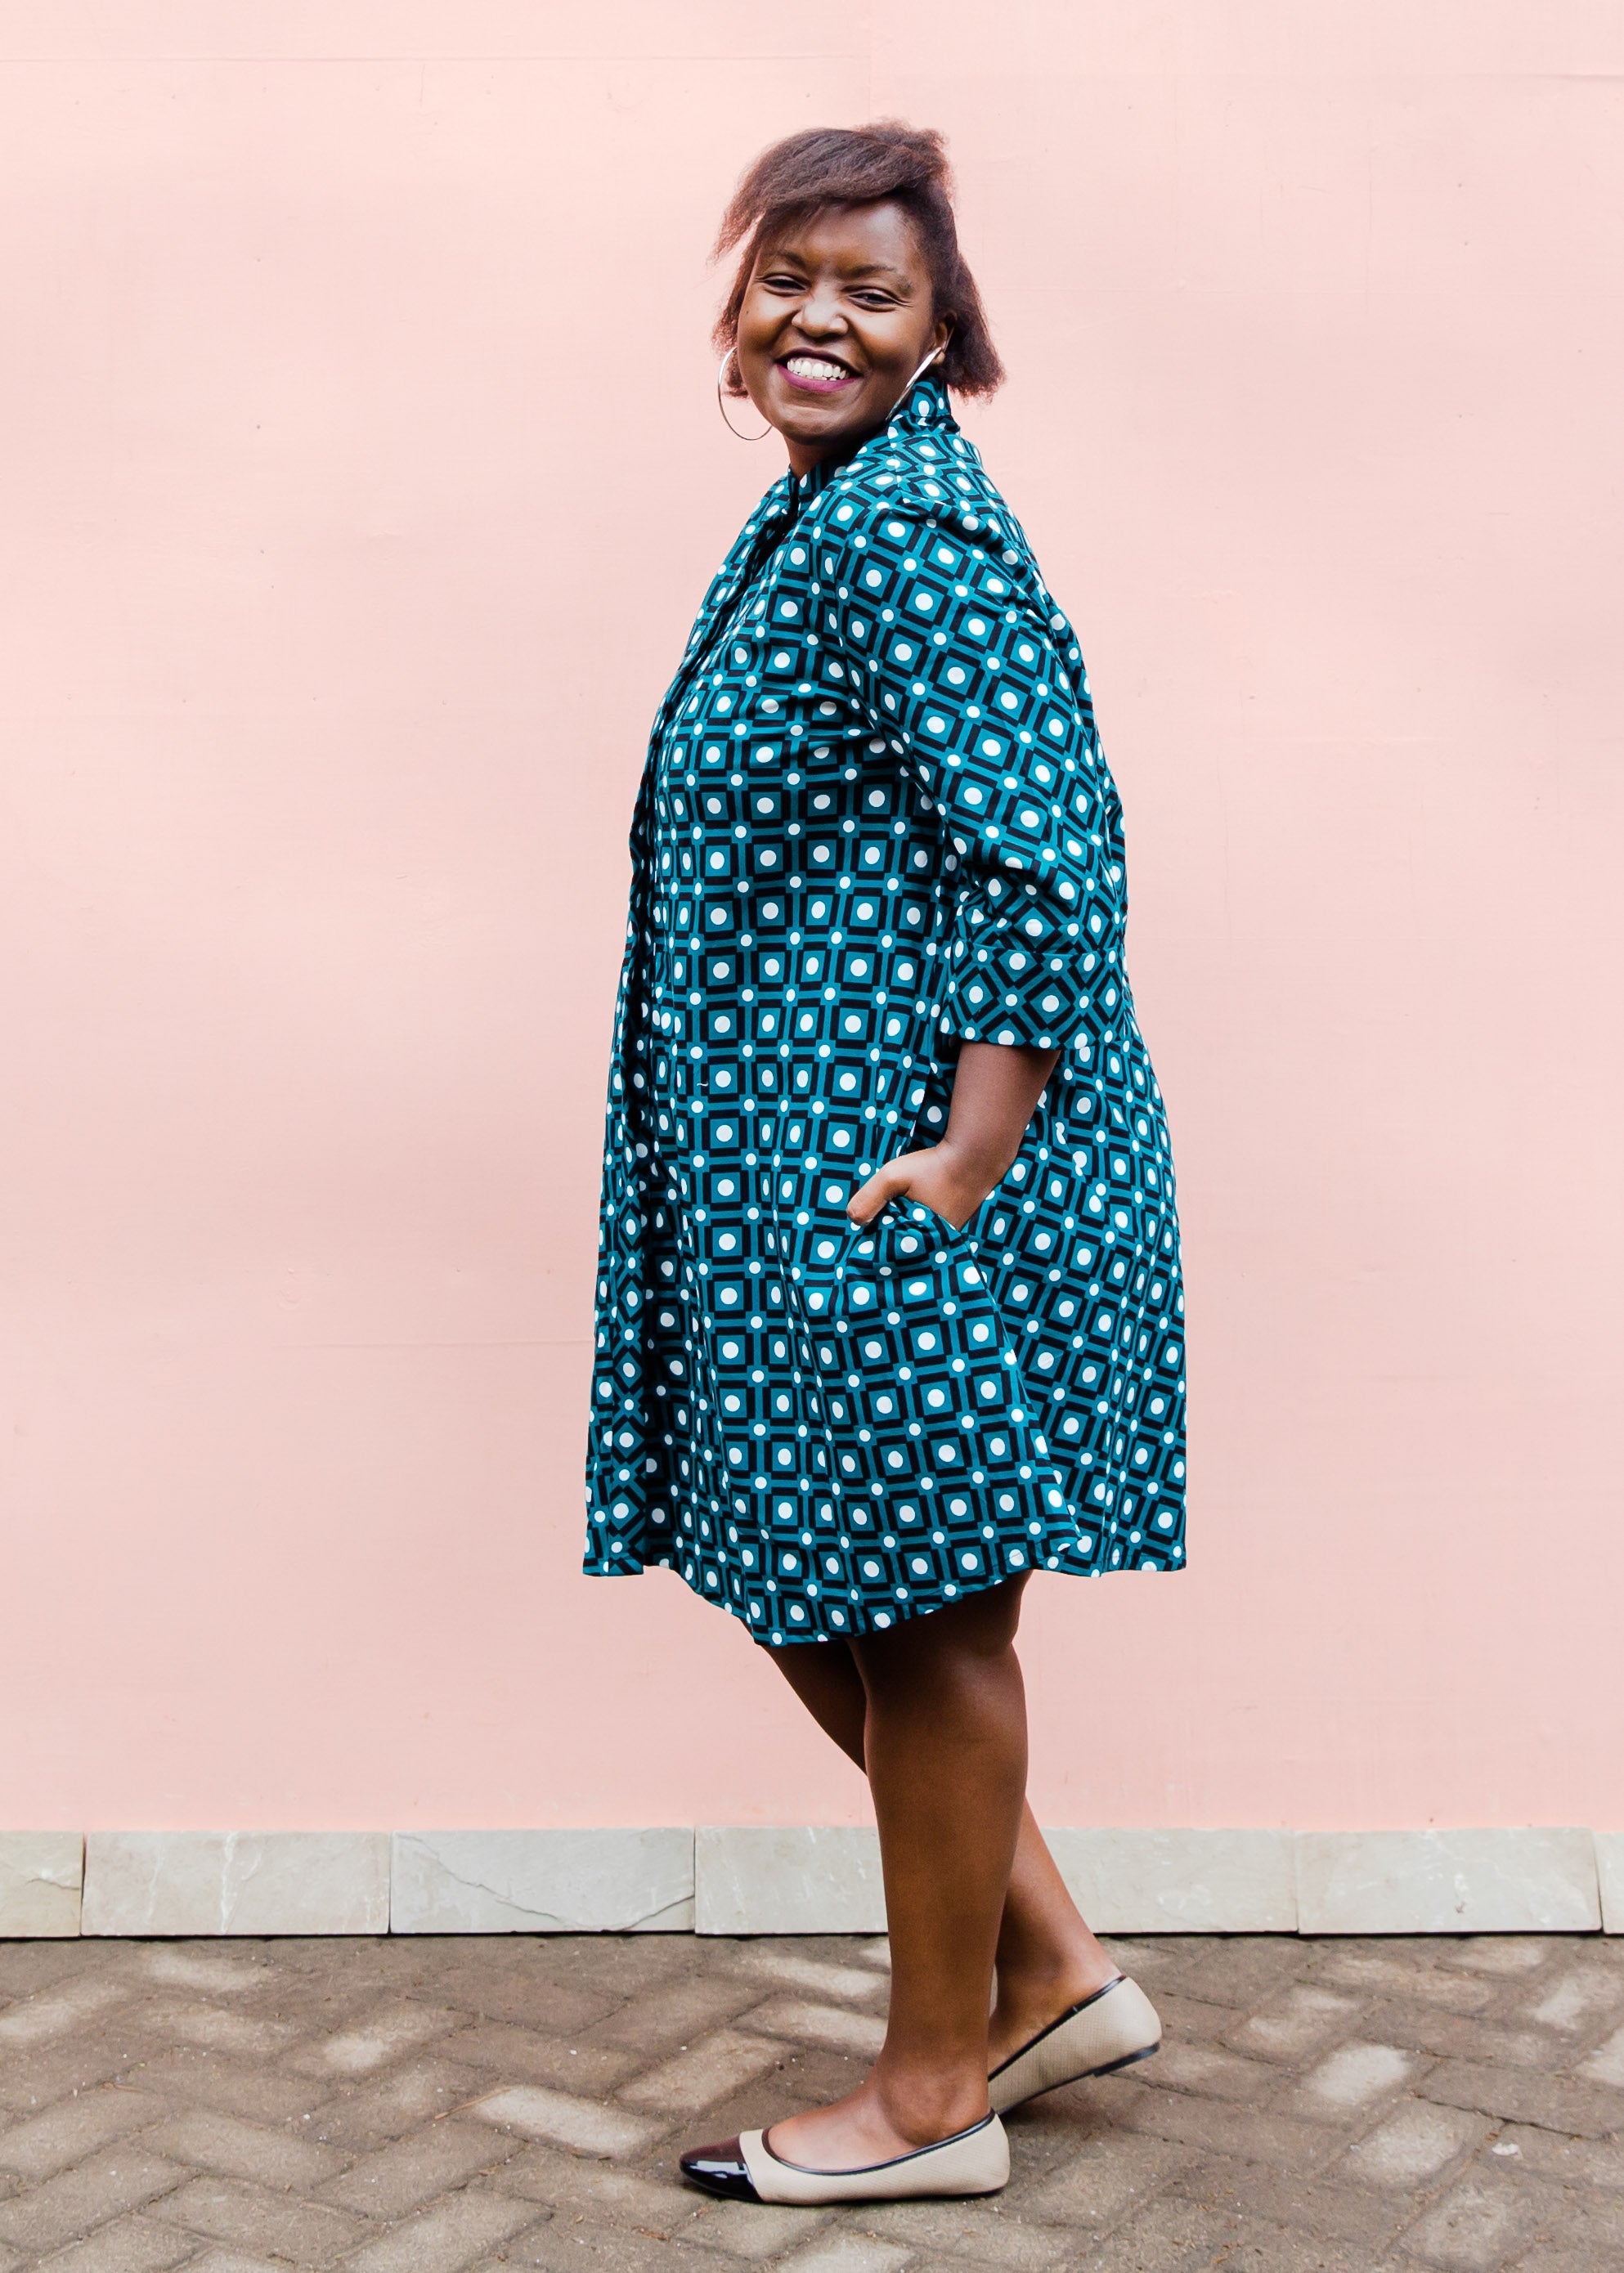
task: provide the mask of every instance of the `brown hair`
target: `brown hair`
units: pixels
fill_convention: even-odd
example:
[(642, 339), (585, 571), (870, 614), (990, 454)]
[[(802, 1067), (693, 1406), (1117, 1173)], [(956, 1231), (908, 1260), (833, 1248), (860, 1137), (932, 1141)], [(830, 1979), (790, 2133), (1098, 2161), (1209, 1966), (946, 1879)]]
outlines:
[[(964, 396), (989, 396), (1001, 384), (1005, 372), (994, 347), (976, 284), (959, 251), (951, 197), (951, 180), (943, 137), (934, 130), (915, 130), (897, 120), (878, 120), (856, 129), (815, 128), (788, 137), (763, 151), (745, 173), (722, 219), (714, 251), (718, 259), (748, 239), (713, 333), (713, 343), (726, 355), (736, 346), (738, 320), (756, 254), (767, 234), (828, 206), (892, 201), (909, 214), (931, 278), (935, 315), (951, 319), (952, 331), (939, 369), (948, 386)], [(745, 391), (735, 377), (727, 388), (735, 396)]]

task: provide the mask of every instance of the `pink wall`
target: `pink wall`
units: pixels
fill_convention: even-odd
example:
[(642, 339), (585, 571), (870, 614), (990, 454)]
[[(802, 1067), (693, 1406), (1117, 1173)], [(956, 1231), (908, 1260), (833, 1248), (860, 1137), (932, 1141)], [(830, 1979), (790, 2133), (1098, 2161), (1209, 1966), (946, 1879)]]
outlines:
[(862, 1797), (741, 1632), (670, 1578), (580, 1579), (580, 1461), (607, 1024), (622, 930), (625, 832), (647, 724), (703, 584), (776, 460), (727, 439), (710, 394), (708, 230), (741, 161), (793, 126), (894, 112), (946, 129), (960, 164), (964, 228), (1014, 379), (968, 421), (1080, 626), (1129, 823), (1132, 971), (1177, 1141), (1191, 1285), (1194, 1492), (1188, 1576), (1034, 1587), (1027, 1631), (1040, 1812), (1059, 1823), (1624, 1826), (1617, 1620), (1624, 1561), (1616, 1457), (1620, 1261), (1619, 437), (1624, 25), (1612, 0), (1192, 0), (1167, 7), (900, 0), (820, 11), (741, 0), (147, 0), (90, 11), (40, 4), (0, 11), (6, 438), (0, 920), (4, 1818), (20, 1827), (372, 1827), (853, 1819)]

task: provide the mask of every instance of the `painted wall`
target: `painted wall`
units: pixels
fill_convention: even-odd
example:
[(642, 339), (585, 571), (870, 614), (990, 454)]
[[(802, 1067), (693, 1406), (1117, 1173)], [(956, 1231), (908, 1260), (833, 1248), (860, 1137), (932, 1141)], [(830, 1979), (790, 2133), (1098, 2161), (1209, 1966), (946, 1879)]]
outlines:
[(709, 230), (741, 164), (790, 128), (896, 112), (947, 131), (961, 172), (963, 229), (1014, 378), (967, 420), (1079, 626), (1129, 821), (1132, 973), (1173, 1118), (1186, 1227), (1193, 1403), (1192, 1568), (1177, 1580), (1038, 1581), (1027, 1619), (1039, 1812), (1065, 1824), (1624, 1824), (1618, 1433), (1621, 1220), (1620, 451), (1624, 22), (1612, 0), (1178, 0), (1170, 7), (907, 0), (811, 11), (764, 0), (137, 0), (116, 9), (0, 8), (4, 475), (0, 862), (3, 1818), (16, 1826), (317, 1827), (855, 1819), (863, 1796), (742, 1633), (667, 1575), (590, 1583), (575, 1575), (601, 1102), (626, 884), (625, 836), (647, 725), (707, 576), (778, 461), (726, 435), (710, 391)]

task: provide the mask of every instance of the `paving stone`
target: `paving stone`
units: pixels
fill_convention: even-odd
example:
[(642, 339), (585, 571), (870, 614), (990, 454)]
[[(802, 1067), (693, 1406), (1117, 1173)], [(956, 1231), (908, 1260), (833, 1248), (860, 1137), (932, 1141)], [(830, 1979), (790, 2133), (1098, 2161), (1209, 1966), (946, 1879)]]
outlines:
[(192, 2177), (191, 2183), (164, 2198), (152, 2214), (196, 2233), (265, 2254), (289, 2258), (301, 2267), (323, 2268), (361, 2240), (366, 2229), (358, 2218), (242, 2180)]
[(698, 1977), (670, 1981), (634, 1999), (586, 2034), (585, 2040), (596, 2044), (627, 2047), (645, 2059), (682, 2047), (735, 2018), (741, 2011), (760, 2001), (763, 1988), (756, 1972), (741, 1968), (717, 1977)]
[(0, 2050), (0, 2105), (15, 2116), (29, 2116), (72, 2093), (81, 2093), (121, 2078), (157, 2048), (123, 2026), (123, 2016), (116, 2012), (105, 2028), (94, 2022), (78, 2034), (18, 2056)]
[[(1372, 2256), (1364, 2246), (1341, 2244), (1252, 2218), (1235, 2221), (1212, 2264), (1223, 2268), (1223, 2273), (1372, 2273)], [(1204, 2257), (1198, 2262), (1204, 2266), (1209, 2262)]]
[[(827, 2226), (833, 2213), (825, 2210), (713, 2201), (706, 2203), (702, 2196), (698, 2211), (686, 2230), (685, 2239), (751, 2262), (778, 2257)], [(639, 2225), (650, 2231), (650, 2221), (639, 2219)], [(864, 2217), (872, 2222), (873, 2211), (865, 2209)], [(690, 2202), (694, 2199), (691, 2190), (683, 2190)]]
[[(1179, 2198), (1164, 2195), (1154, 2200), (1101, 2243), (1087, 2245), (1074, 2261), (1075, 2273), (1197, 2273), (1218, 2262), (1218, 2254), (1237, 2238), (1235, 2220)], [(1226, 2254), (1222, 2261), (1228, 2273), (1231, 2261)]]
[(81, 1952), (76, 1942), (64, 1948), (58, 1940), (0, 1941), (0, 2000), (28, 1998), (59, 1980), (86, 1977)]
[(1231, 2013), (1226, 2041), (1243, 2052), (1291, 2063), (1302, 2059), (1354, 2028), (1361, 2010), (1358, 1999), (1316, 1984), (1297, 1983), (1237, 2024)]
[(381, 2220), (395, 2220), (410, 2214), (437, 2195), (465, 2183), (477, 2173), (496, 2168), (513, 2149), (513, 2141), (487, 2126), (449, 2121), (430, 2125), (360, 2161), (320, 2187), (321, 2201)]
[(539, 2087), (518, 2086), (499, 2091), (473, 2104), (465, 2112), (478, 2119), (568, 2147), (578, 2152), (606, 2156), (630, 2154), (666, 2128), (662, 2123)]
[(503, 1965), (467, 1962), (438, 1968), (433, 1976), (434, 1999), (485, 2018), (537, 2029), (552, 2036), (579, 2034), (620, 2010), (620, 1999), (600, 1987), (581, 1988), (528, 1964), (512, 1962)]
[(799, 1989), (819, 1999), (871, 1999), (886, 1992), (888, 1984), (884, 1977), (869, 1969), (808, 1959), (764, 1941), (746, 1948), (741, 1962), (744, 1969)]
[(1324, 1959), (1315, 1969), (1314, 1981), (1469, 2014), (1483, 2010), (1496, 1992), (1487, 1983), (1418, 1962), (1401, 1959), (1382, 1949), (1380, 1953), (1356, 1947), (1339, 1950)]
[(601, 2228), (584, 2220), (559, 2217), (536, 2225), (508, 2246), (503, 2255), (511, 2263), (544, 2269), (545, 2273), (588, 2273), (596, 2267), (603, 2273), (740, 2273), (740, 2261), (700, 2245), (668, 2242), (620, 2228)]
[[(1186, 1993), (1211, 2001), (1251, 2010), (1290, 1979), (1305, 1971), (1313, 1962), (1313, 1945), (1290, 1936), (1260, 1937), (1181, 1937), (1181, 1954), (1176, 1962), (1177, 1984)], [(1191, 1952), (1187, 1962), (1182, 1954), (1184, 1948)]]
[(133, 1993), (132, 1984), (114, 1976), (92, 1976), (62, 1981), (9, 2006), (0, 2015), (0, 2050), (9, 2055), (46, 2044), (130, 2001)]
[(101, 2147), (156, 2121), (166, 2112), (162, 2100), (144, 2093), (110, 2087), (69, 2097), (36, 2116), (18, 2122), (0, 2134), (0, 2167), (36, 2184)]
[(1159, 1987), (1154, 2001), (1163, 2025), (1164, 2042), (1202, 2042), (1221, 2040), (1236, 2027), (1235, 2009), (1187, 1996), (1177, 1991)]
[(787, 2270), (793, 2268), (793, 2273), (893, 2273), (914, 2262), (914, 2253), (908, 2247), (858, 2235), (823, 2234), (779, 2262)]
[(1572, 1966), (1545, 1981), (1522, 2007), (1529, 2019), (1543, 2027), (1566, 2031), (1575, 2031), (1617, 2012), (1624, 2003), (1624, 1972), (1609, 1964), (1589, 1962)]
[(39, 2254), (58, 2247), (97, 2224), (159, 2197), (192, 2175), (184, 2166), (144, 2151), (138, 2144), (110, 2144), (50, 2178), (36, 2188), (0, 2205), (0, 2239)]
[(843, 2008), (782, 1999), (753, 2008), (741, 2017), (741, 2028), (818, 2044), (873, 2059), (884, 2042), (885, 2022), (876, 2015), (853, 2012)]
[(1114, 2111), (1126, 2127), (1224, 2155), (1232, 2155), (1284, 2169), (1302, 2171), (1317, 2168), (1334, 2152), (1336, 2142), (1326, 2128), (1280, 2115), (1176, 2094), (1141, 2089)]
[(1342, 2164), (1347, 2174), (1362, 2185), (1412, 2191), (1434, 2183), (1453, 2163), (1465, 2156), (1488, 2134), (1491, 2124), (1482, 2116), (1424, 2101), (1408, 2100), (1397, 2106), (1372, 2133), (1349, 2149)]
[(1256, 2105), (1263, 2104), (1277, 2093), (1281, 2080), (1277, 2071), (1211, 2046), (1185, 2044), (1166, 2038), (1154, 2067), (1146, 2069), (1146, 2080), (1154, 2088), (1167, 2088)]
[(1618, 2269), (1624, 2269), (1624, 2254), (1609, 2252), (1599, 2255), (1590, 2248), (1574, 2249), (1560, 2245), (1536, 2243), (1532, 2249), (1515, 2259), (1513, 2273), (1618, 2273)]
[(41, 2273), (162, 2273), (193, 2255), (198, 2247), (195, 2236), (153, 2223), (138, 2214), (117, 2217), (81, 2239), (37, 2262)]
[(606, 2048), (595, 2043), (545, 2036), (533, 2029), (485, 2021), (460, 2029), (440, 2042), (439, 2052), (472, 2069), (499, 2075), (504, 2080), (538, 2082), (580, 2093), (606, 2093), (635, 2072), (650, 2057), (646, 2048), (641, 2056), (628, 2048)]
[(1367, 2115), (1406, 2087), (1425, 2069), (1425, 2062), (1392, 2044), (1359, 2041), (1341, 2045), (1303, 2077), (1296, 2091), (1281, 2104), (1285, 2111), (1313, 2121), (1344, 2122), (1355, 2116)]
[(288, 1977), (265, 1958), (198, 1950), (189, 1945), (160, 1944), (137, 1945), (135, 1969), (143, 1978), (168, 1986), (188, 1988), (211, 1995), (241, 1992), (259, 1989)]
[(958, 2268), (1001, 2268), (1001, 2273), (1050, 2273), (1050, 2269), (1067, 2269), (1074, 2261), (1079, 2239), (1075, 2232), (1022, 2219), (1011, 2213), (1003, 2196), (989, 2202), (923, 2202), (865, 2208), (861, 2213), (866, 2231), (914, 2249), (921, 2267), (947, 2263)]
[(1147, 2137), (1115, 2135), (1105, 2141), (1079, 2142), (1060, 2167), (1022, 2201), (1023, 2216), (1039, 2220), (1101, 2230), (1116, 2223), (1137, 2203), (1196, 2159), (1188, 2147)]
[[(493, 2188), (553, 2208), (577, 2212), (594, 2224), (618, 2223), (665, 2239), (702, 2214), (716, 2217), (738, 2208), (751, 2211), (754, 2206), (719, 2204), (688, 2187), (658, 2182), (601, 2162), (531, 2145), (514, 2153), (491, 2177)], [(766, 2209), (754, 2213), (766, 2218)]]
[(1500, 1976), (1526, 1974), (1537, 1970), (1550, 1961), (1555, 1947), (1548, 1940), (1533, 1935), (1514, 1934), (1461, 1938), (1440, 1937), (1439, 1962), (1477, 1972)]
[(668, 1979), (705, 1969), (696, 1963), (692, 1938), (673, 1933), (641, 1935), (594, 1934), (578, 1937), (545, 1937), (527, 1945), (527, 1954), (538, 1969), (577, 1989), (597, 1987), (617, 1998), (649, 1996)]
[(1458, 2273), (1493, 2273), (1515, 2251), (1532, 2239), (1542, 2220), (1544, 2201), (1537, 2193), (1475, 2170), (1462, 2180), (1403, 2235), (1404, 2251), (1428, 2264), (1458, 2269)]
[(187, 2261), (186, 2273), (287, 2273), (286, 2263), (232, 2250), (208, 2248), (204, 2253)]
[(154, 2001), (145, 2005), (131, 2016), (135, 2025), (169, 2042), (189, 2044), (239, 2056), (271, 2056), (295, 2042), (303, 2032), (287, 2022), (223, 2008), (206, 2002), (174, 2003)]
[(1503, 2070), (1457, 2062), (1440, 2062), (1427, 2074), (1417, 2089), (1426, 2098), (1578, 2136), (1604, 2137), (1624, 2128), (1624, 2091), (1524, 2071)]
[(1565, 2184), (1624, 2191), (1624, 2140), (1598, 2141), (1565, 2138), (1550, 2131), (1526, 2127), (1507, 2127), (1500, 2133), (1494, 2143), (1497, 2148), (1517, 2148), (1517, 2158), (1530, 2172)]
[(487, 2090), (490, 2080), (470, 2067), (437, 2057), (414, 2063), (362, 2088), (347, 2088), (338, 2097), (324, 2098), (312, 2114), (309, 2133), (316, 2141), (362, 2152), (408, 2134), (424, 2121), (443, 2116)]
[(1624, 2088), (1624, 2027), (1616, 2031), (1596, 2051), (1577, 2065), (1575, 2072), (1580, 2078), (1610, 2086)]
[(288, 2064), (311, 2074), (360, 2077), (461, 2026), (465, 2016), (447, 2008), (426, 2005), (400, 2004), (375, 2010), (362, 2022), (293, 2056)]
[(216, 2108), (251, 2121), (275, 2123), (303, 2116), (327, 2097), (328, 2089), (279, 2068), (251, 2066), (195, 2048), (183, 2048), (143, 2062), (126, 2071), (121, 2081), (163, 2100)]
[(197, 2169), (250, 2179), (269, 2187), (312, 2188), (340, 2170), (346, 2158), (335, 2149), (285, 2130), (270, 2128), (216, 2110), (192, 2109), (146, 2133), (142, 2146)]
[(462, 2273), (496, 2244), (504, 2243), (541, 2216), (536, 2205), (498, 2194), (462, 2192), (359, 2248), (349, 2261), (346, 2273)]
[(1572, 2047), (1549, 2031), (1526, 2026), (1511, 2029), (1489, 2020), (1419, 2007), (1383, 2001), (1366, 2007), (1363, 2025), (1366, 2032), (1383, 2037), (1399, 2045), (1432, 2056), (1485, 2063), (1553, 2069), (1572, 2059)]
[(1597, 2251), (1624, 2252), (1624, 2202), (1614, 2194), (1582, 2192), (1575, 2188), (1550, 2197), (1545, 2220), (1555, 2238)]
[(1388, 2239), (1413, 2213), (1413, 2203), (1343, 2185), (1208, 2161), (1178, 2173), (1170, 2183), (1169, 2193), (1237, 2217), (1259, 2217), (1342, 2241), (1364, 2243), (1373, 2249)]
[(773, 2067), (782, 2055), (778, 2043), (725, 2029), (664, 2063), (623, 2089), (619, 2097), (628, 2105), (690, 2115), (723, 2099)]

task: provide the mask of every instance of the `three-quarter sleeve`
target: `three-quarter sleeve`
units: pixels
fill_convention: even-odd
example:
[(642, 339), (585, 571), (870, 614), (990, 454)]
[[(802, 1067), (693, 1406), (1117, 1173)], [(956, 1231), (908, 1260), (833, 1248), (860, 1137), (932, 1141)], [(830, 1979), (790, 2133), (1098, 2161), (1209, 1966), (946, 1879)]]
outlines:
[(895, 750), (925, 825), (936, 829), (951, 920), (937, 941), (936, 998), (944, 1039), (1064, 1047), (1086, 1029), (1117, 965), (1125, 897), (1119, 802), (1096, 737), (1079, 649), (1014, 526), (996, 507), (953, 506), (943, 484), (936, 503), (914, 492), (898, 503), (837, 500), (823, 522), (823, 607), (867, 722)]

